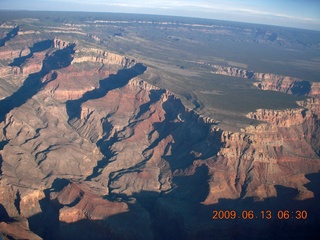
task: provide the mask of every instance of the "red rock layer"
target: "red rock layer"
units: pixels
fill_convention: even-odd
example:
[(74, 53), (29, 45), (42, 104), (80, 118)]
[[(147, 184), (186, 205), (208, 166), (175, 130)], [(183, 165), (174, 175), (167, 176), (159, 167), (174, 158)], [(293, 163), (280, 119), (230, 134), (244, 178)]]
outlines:
[[(48, 74), (42, 80), (47, 83), (43, 89), (19, 107), (12, 109), (1, 123), (0, 139), (4, 146), (1, 152), (1, 187), (0, 202), (10, 218), (26, 218), (31, 222), (35, 216), (46, 216), (52, 212), (57, 213), (56, 221), (59, 238), (64, 239), (89, 233), (83, 226), (90, 226), (90, 233), (96, 233), (101, 240), (104, 233), (114, 239), (123, 239), (133, 236), (138, 239), (149, 239), (154, 237), (150, 224), (151, 220), (147, 211), (148, 205), (157, 204), (163, 217), (181, 202), (187, 206), (190, 202), (210, 206), (222, 199), (253, 197), (260, 200), (277, 196), (276, 185), (293, 188), (298, 191), (297, 199), (307, 199), (313, 197), (313, 192), (306, 188), (306, 174), (318, 172), (320, 168), (319, 157), (319, 135), (319, 98), (310, 99), (300, 103), (303, 109), (283, 110), (258, 110), (246, 116), (266, 123), (245, 128), (242, 132), (225, 132), (218, 128), (215, 121), (185, 108), (180, 100), (166, 90), (155, 87), (137, 78), (132, 79), (124, 86), (107, 91), (101, 98), (88, 99), (81, 104), (80, 117), (69, 120), (65, 102), (81, 98), (87, 92), (98, 87), (99, 81), (125, 67), (130, 68), (135, 61), (101, 51), (92, 57), (92, 50), (88, 56), (80, 57), (69, 66)], [(286, 77), (258, 76), (266, 81), (273, 78), (277, 83), (271, 87), (279, 91), (287, 91), (292, 80)], [(34, 72), (41, 66), (33, 61), (43, 58), (43, 52), (27, 62), (25, 71)], [(178, 218), (178, 227), (192, 226), (189, 220)], [(136, 202), (136, 198), (151, 200), (144, 209)], [(55, 39), (55, 48), (69, 46), (68, 42)], [(234, 76), (250, 77), (250, 73), (235, 71)], [(151, 202), (161, 194), (171, 200)], [(86, 238), (96, 239), (97, 235), (92, 234)], [(7, 221), (0, 226), (9, 227)], [(192, 209), (187, 214), (191, 217)], [(72, 182), (66, 186), (65, 181)]]
[(259, 81), (253, 84), (263, 90), (267, 90), (283, 92), (291, 94), (300, 94), (295, 92), (295, 87), (299, 86), (303, 83), (310, 84), (310, 87), (306, 87), (305, 91), (301, 94), (304, 95), (315, 96), (319, 96), (320, 90), (320, 84), (317, 82), (308, 82), (301, 79), (288, 76), (285, 76), (268, 73), (257, 73), (243, 69), (236, 68), (230, 67), (225, 67), (214, 65), (215, 70), (216, 68), (215, 74), (219, 74), (224, 75), (236, 77), (253, 79)]

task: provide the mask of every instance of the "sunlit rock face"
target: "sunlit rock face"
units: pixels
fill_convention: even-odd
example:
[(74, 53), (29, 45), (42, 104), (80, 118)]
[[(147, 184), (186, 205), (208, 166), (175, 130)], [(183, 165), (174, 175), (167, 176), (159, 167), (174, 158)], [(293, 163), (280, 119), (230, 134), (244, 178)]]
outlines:
[(311, 83), (308, 81), (293, 77), (274, 74), (268, 73), (259, 73), (250, 71), (245, 69), (241, 69), (232, 67), (226, 67), (215, 65), (213, 67), (217, 70), (213, 73), (235, 77), (252, 79), (258, 81), (253, 84), (257, 87), (263, 90), (268, 90), (282, 92), (290, 94), (298, 95), (319, 96), (319, 88), (320, 86), (318, 82), (313, 82)]
[[(209, 232), (209, 236), (220, 238), (225, 236), (218, 225), (212, 225), (212, 209), (225, 200), (262, 201), (268, 199), (277, 199), (280, 194), (279, 186), (295, 191), (293, 198), (308, 201), (316, 196), (313, 190), (307, 186), (310, 182), (308, 175), (320, 171), (320, 143), (318, 86), (288, 77), (257, 73), (231, 68), (217, 67), (216, 73), (257, 80), (255, 85), (264, 90), (270, 90), (314, 97), (298, 103), (302, 108), (279, 110), (260, 109), (247, 114), (248, 118), (260, 121), (257, 125), (244, 128), (241, 132), (224, 131), (218, 127), (218, 122), (185, 107), (179, 98), (167, 90), (155, 87), (140, 78), (149, 68), (131, 58), (95, 48), (79, 48), (76, 42), (55, 38), (46, 40), (33, 41), (8, 49), (10, 45), (0, 46), (0, 55), (16, 63), (1, 68), (6, 85), (1, 90), (0, 174), (0, 229), (8, 239), (107, 239), (157, 239), (197, 239)], [(9, 87), (13, 76), (17, 77), (16, 91)], [(224, 229), (228, 231), (233, 227), (229, 224)], [(261, 227), (262, 232), (269, 228)]]

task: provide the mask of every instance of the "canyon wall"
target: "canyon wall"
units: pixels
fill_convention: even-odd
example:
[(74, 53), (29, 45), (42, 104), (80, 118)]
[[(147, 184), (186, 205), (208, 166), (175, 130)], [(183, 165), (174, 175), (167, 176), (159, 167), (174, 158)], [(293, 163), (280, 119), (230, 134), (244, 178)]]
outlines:
[(109, 65), (120, 65), (123, 67), (130, 67), (134, 65), (135, 65), (135, 60), (121, 55), (101, 50), (92, 48), (83, 48), (85, 49), (78, 50), (73, 60), (73, 63), (94, 62)]
[(230, 76), (242, 78), (246, 78), (258, 81), (254, 83), (254, 87), (255, 86), (263, 90), (267, 90), (276, 91), (282, 92), (290, 94), (298, 95), (319, 96), (320, 88), (320, 84), (317, 82), (311, 82), (297, 78), (293, 77), (274, 74), (268, 73), (258, 73), (244, 69), (242, 69), (231, 67), (226, 67), (215, 65), (213, 67), (216, 69), (215, 74), (218, 74)]
[[(127, 57), (97, 49), (78, 49), (76, 44), (55, 38), (51, 47), (39, 50), (34, 46), (30, 48), (34, 57), (17, 59), (19, 64), (14, 67), (25, 70), (15, 73), (28, 75), (23, 83), (16, 92), (0, 101), (1, 112), (0, 153), (0, 209), (1, 217), (0, 230), (9, 237), (65, 239), (105, 239), (105, 235), (115, 239), (174, 239), (194, 239), (207, 233), (214, 234), (220, 225), (212, 224), (212, 210), (227, 200), (254, 199), (261, 202), (281, 196), (278, 186), (295, 190), (294, 198), (302, 202), (315, 198), (315, 192), (306, 185), (310, 182), (306, 175), (320, 171), (320, 152), (319, 103), (313, 83), (306, 94), (314, 96), (299, 103), (300, 109), (270, 110), (260, 109), (247, 114), (248, 118), (259, 120), (259, 125), (247, 127), (240, 132), (222, 131), (215, 120), (198, 114), (184, 106), (179, 98), (167, 90), (156, 87), (138, 77), (146, 72), (147, 67)], [(297, 93), (296, 87), (303, 82), (297, 79), (269, 74), (260, 74), (232, 68), (220, 68), (216, 73), (239, 77), (257, 79), (262, 90), (269, 81), (268, 89), (300, 95), (305, 89), (304, 81)], [(228, 232), (233, 226), (224, 227)]]

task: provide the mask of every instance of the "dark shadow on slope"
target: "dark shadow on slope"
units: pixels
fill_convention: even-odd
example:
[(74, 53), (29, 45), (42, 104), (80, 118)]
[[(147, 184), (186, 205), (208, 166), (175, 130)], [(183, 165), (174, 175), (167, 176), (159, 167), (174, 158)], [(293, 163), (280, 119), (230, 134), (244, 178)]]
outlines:
[[(85, 219), (70, 223), (59, 221), (59, 210), (64, 207), (74, 207), (66, 205), (57, 204), (56, 200), (50, 200), (46, 198), (40, 201), (40, 203), (42, 212), (33, 216), (28, 219), (30, 226), (30, 230), (40, 236), (44, 239), (49, 240), (75, 239), (79, 240), (84, 239), (99, 239), (103, 240), (108, 239), (112, 240), (135, 239), (154, 239), (149, 237), (145, 237), (146, 233), (145, 229), (149, 230), (149, 236), (153, 237), (151, 230), (146, 226), (151, 225), (149, 216), (147, 212), (137, 204), (128, 203), (129, 211), (113, 215), (103, 220), (91, 220), (90, 217)], [(145, 219), (147, 221), (142, 221), (141, 219)], [(92, 203), (92, 207), (94, 207), (94, 203)], [(141, 211), (143, 211), (143, 215), (142, 217)]]
[(115, 136), (107, 140), (106, 137), (108, 137), (110, 135), (105, 132), (106, 134), (101, 139), (100, 138), (96, 144), (100, 151), (103, 155), (104, 157), (100, 160), (98, 161), (96, 166), (93, 169), (92, 174), (87, 177), (86, 180), (89, 181), (98, 176), (101, 172), (110, 162), (110, 160), (115, 154), (114, 152), (110, 150), (110, 148), (117, 140), (117, 136)]
[(1, 180), (2, 170), (2, 165), (3, 161), (1, 153), (0, 156), (0, 178)]
[(5, 46), (5, 43), (9, 41), (13, 38), (18, 35), (19, 27), (18, 25), (17, 27), (13, 28), (4, 38), (0, 39), (0, 47), (1, 47)]
[[(10, 141), (1, 141), (0, 144), (0, 150), (3, 150), (4, 146)], [(1, 155), (0, 154), (0, 156), (1, 156)]]
[(61, 191), (61, 190), (69, 184), (70, 184), (70, 180), (62, 178), (56, 178), (53, 182), (51, 186), (50, 192), (52, 191), (57, 192)]
[[(256, 201), (252, 198), (238, 199), (233, 200), (227, 199), (221, 199), (218, 204), (216, 204), (209, 206), (202, 206), (202, 208), (207, 215), (206, 218), (211, 219), (213, 225), (211, 231), (220, 234), (218, 235), (212, 235), (211, 237), (221, 238), (226, 235), (220, 230), (223, 229), (229, 233), (229, 237), (237, 239), (277, 239), (281, 240), (302, 239), (319, 239), (320, 233), (318, 230), (318, 224), (320, 219), (319, 212), (320, 211), (319, 198), (314, 198), (301, 201), (294, 199), (298, 190), (282, 186), (275, 186), (277, 191), (277, 197), (272, 197), (262, 201)], [(212, 218), (214, 209), (218, 211), (223, 210), (236, 211), (237, 215), (236, 219), (221, 219), (213, 220)], [(308, 215), (307, 219), (297, 219), (298, 217), (297, 211), (307, 211)], [(246, 211), (252, 211), (255, 216), (251, 219), (246, 219)], [(266, 215), (267, 210), (271, 211), (271, 219), (262, 218)], [(283, 212), (289, 213), (288, 217), (284, 217)], [(316, 183), (313, 183), (319, 185), (320, 181)]]
[(10, 96), (0, 101), (0, 122), (4, 121), (6, 114), (10, 112), (14, 108), (19, 107), (25, 103), (29, 99), (39, 92), (47, 83), (54, 80), (57, 76), (56, 74), (52, 74), (51, 79), (45, 82), (42, 82), (42, 78), (47, 75), (50, 71), (60, 69), (69, 66), (72, 60), (72, 54), (74, 53), (74, 49), (75, 45), (71, 45), (63, 49), (55, 51), (54, 53), (44, 59), (43, 64), (41, 71), (29, 75), (20, 88), (14, 93)]
[[(103, 157), (102, 159), (98, 161), (96, 166), (93, 168), (92, 173), (92, 174), (87, 177), (86, 176), (86, 181), (90, 181), (100, 175), (103, 170), (110, 162), (110, 157), (107, 157)], [(110, 152), (109, 150), (110, 154), (108, 153), (109, 156), (110, 156), (111, 152), (111, 150)], [(106, 153), (106, 150), (105, 151)]]
[(59, 222), (58, 230), (58, 234), (56, 237), (57, 240), (69, 240), (73, 239), (82, 240), (92, 239), (99, 240), (120, 240), (121, 238), (115, 236), (115, 234), (112, 234), (112, 231), (109, 226), (108, 227), (107, 221), (99, 220), (94, 220), (84, 219), (79, 221), (71, 223), (61, 222)]
[[(189, 201), (188, 196), (184, 198), (180, 198), (170, 195), (160, 195), (156, 192), (142, 191), (133, 195), (138, 201), (129, 203), (129, 211), (111, 216), (103, 220), (94, 220), (86, 219), (71, 223), (60, 222), (56, 230), (56, 239), (124, 239), (151, 239), (162, 240), (225, 239), (248, 240), (267, 240), (271, 239), (280, 240), (294, 240), (309, 239), (314, 240), (319, 239), (320, 233), (318, 230), (318, 225), (320, 218), (319, 213), (320, 207), (318, 203), (320, 198), (307, 199), (303, 201), (293, 200), (292, 197), (295, 190), (289, 188), (277, 186), (278, 197), (270, 198), (264, 201), (256, 201), (252, 198), (238, 199), (221, 199), (218, 204), (208, 205), (204, 205), (197, 201)], [(215, 220), (212, 218), (214, 210), (221, 211), (236, 211), (237, 215), (236, 219), (219, 219)], [(308, 219), (296, 219), (296, 210), (304, 210), (308, 212)], [(287, 210), (290, 212), (290, 218), (286, 219), (280, 219), (281, 213)], [(271, 211), (272, 215), (271, 219), (262, 218), (262, 212), (266, 213), (267, 209)], [(245, 219), (246, 213), (251, 210), (255, 216), (251, 219)], [(149, 218), (145, 213), (143, 209), (149, 211)], [(314, 185), (320, 184), (320, 182), (313, 182)], [(197, 191), (192, 192), (196, 195)], [(127, 201), (123, 198), (121, 201)], [(119, 201), (119, 199), (113, 201)]]
[[(104, 168), (110, 163), (110, 159), (116, 155), (115, 153), (110, 150), (110, 148), (115, 142), (119, 140), (119, 133), (121, 134), (121, 132), (115, 134), (114, 136), (109, 139), (105, 139), (109, 137), (112, 127), (112, 125), (106, 120), (108, 119), (103, 119), (102, 125), (104, 134), (104, 135), (105, 136), (98, 140), (97, 145), (99, 147), (100, 151), (104, 156), (105, 157), (98, 162), (96, 167), (94, 167), (93, 172), (91, 175), (86, 178), (86, 180), (90, 180), (98, 176), (103, 169)], [(134, 119), (138, 119), (149, 110), (150, 106), (154, 103), (160, 100), (161, 95), (166, 91), (161, 89), (162, 90), (151, 90), (149, 95), (150, 101), (140, 106), (139, 112), (138, 113)], [(139, 165), (143, 165), (147, 160), (145, 160)], [(131, 169), (127, 169), (123, 171), (131, 171)], [(134, 124), (138, 121), (131, 123)], [(136, 166), (132, 168), (136, 168), (138, 166)], [(122, 175), (120, 173), (118, 177)]]
[(203, 165), (201, 166), (196, 168), (195, 173), (194, 171), (193, 175), (187, 176), (174, 176), (172, 181), (175, 187), (173, 191), (169, 193), (168, 192), (168, 196), (176, 199), (180, 199), (184, 201), (191, 202), (201, 202), (205, 200), (209, 193), (210, 188), (208, 183), (209, 179), (209, 172), (207, 166)]
[(15, 196), (14, 204), (19, 214), (21, 214), (20, 204), (21, 200), (21, 196), (19, 190), (16, 192), (16, 198)]
[[(277, 196), (261, 201), (256, 201), (252, 198), (238, 199), (220, 199), (219, 204), (205, 205), (201, 203), (203, 197), (191, 202), (189, 194), (198, 195), (198, 190), (191, 191), (187, 189), (187, 182), (200, 178), (204, 180), (209, 175), (204, 167), (200, 167), (195, 176), (185, 177), (186, 182), (177, 182), (178, 187), (182, 184), (186, 185), (185, 190), (190, 193), (184, 195), (160, 194), (158, 192), (142, 191), (133, 195), (137, 202), (125, 196), (121, 197), (108, 198), (109, 201), (122, 202), (127, 202), (129, 211), (113, 215), (101, 220), (84, 219), (71, 223), (59, 222), (59, 210), (63, 205), (56, 207), (55, 203), (47, 198), (40, 201), (42, 212), (28, 219), (30, 223), (30, 229), (45, 239), (75, 239), (79, 240), (86, 239), (131, 239), (181, 240), (206, 239), (267, 240), (271, 239), (280, 240), (299, 240), (303, 239), (318, 240), (320, 236), (319, 228), (320, 214), (319, 194), (315, 194), (315, 198), (299, 201), (293, 199), (297, 191), (293, 189), (281, 186), (276, 186)], [(235, 219), (212, 219), (214, 210), (219, 211), (236, 211), (237, 215)], [(320, 173), (307, 175), (311, 182), (306, 185), (310, 190), (314, 187), (319, 191), (320, 179)], [(306, 219), (297, 219), (296, 210), (307, 211), (308, 215)], [(286, 219), (280, 219), (283, 211), (289, 211), (290, 217)], [(272, 212), (272, 217), (268, 219), (262, 217), (268, 209)], [(252, 211), (255, 216), (251, 219), (247, 219), (245, 212)]]
[(10, 217), (7, 212), (4, 206), (0, 203), (0, 222), (5, 222), (10, 223), (8, 222), (13, 222), (15, 221), (11, 218)]
[(252, 79), (254, 75), (254, 72), (250, 71), (248, 71), (246, 72), (246, 76), (248, 79)]
[(320, 173), (315, 173), (311, 174), (307, 174), (306, 177), (310, 182), (305, 185), (306, 186), (308, 190), (312, 191), (314, 193), (314, 197), (319, 200), (319, 206), (320, 204)]
[(42, 212), (41, 213), (34, 215), (28, 218), (29, 226), (30, 230), (40, 236), (44, 239), (47, 240), (56, 240), (57, 238), (57, 231), (59, 227), (59, 209), (46, 198), (41, 200), (40, 201), (41, 210)]
[[(103, 220), (93, 220), (85, 219), (75, 222), (71, 223), (61, 222), (59, 224), (59, 234), (56, 239), (59, 240), (71, 240), (69, 239), (84, 240), (92, 239), (99, 240), (124, 240), (128, 239), (133, 240), (149, 240), (154, 239), (152, 232), (148, 227), (150, 224), (149, 220), (146, 216), (146, 221), (143, 222), (140, 220), (145, 218), (139, 212), (130, 209), (128, 212), (120, 213), (109, 217)], [(130, 206), (130, 208), (134, 208), (137, 206)]]
[(42, 70), (39, 72), (43, 74), (45, 74), (44, 75), (49, 73), (49, 71), (56, 70), (68, 67), (71, 63), (73, 59), (73, 55), (75, 52), (74, 47), (75, 49), (75, 44), (71, 44), (65, 48), (57, 50), (52, 54), (49, 56), (44, 60)]
[(293, 95), (302, 96), (309, 94), (311, 90), (311, 83), (308, 81), (302, 81), (298, 82), (295, 82), (292, 88), (290, 89)]
[(179, 99), (175, 99), (171, 98), (164, 102), (162, 106), (165, 111), (165, 117), (163, 121), (161, 122), (157, 122), (153, 124), (153, 129), (154, 129), (150, 134), (150, 138), (154, 132), (157, 131), (159, 135), (159, 136), (156, 140), (152, 142), (148, 148), (145, 151), (149, 150), (157, 146), (160, 142), (171, 134), (174, 134), (176, 130), (181, 129), (181, 127), (185, 124), (181, 122), (176, 122), (174, 121), (177, 117), (179, 113), (183, 113), (185, 110), (183, 105)]
[(162, 94), (166, 92), (165, 91), (164, 89), (161, 89), (157, 90), (150, 90), (150, 92), (149, 97), (150, 101), (141, 105), (138, 113), (135, 118), (138, 119), (150, 109), (150, 106), (160, 100)]
[(67, 113), (69, 117), (69, 121), (75, 118), (80, 118), (81, 107), (82, 103), (87, 102), (85, 101), (101, 98), (105, 96), (107, 92), (125, 86), (129, 81), (131, 79), (143, 73), (147, 68), (142, 64), (139, 63), (134, 66), (130, 68), (126, 69), (120, 69), (116, 74), (112, 74), (107, 78), (103, 79), (99, 81), (99, 88), (86, 92), (80, 99), (74, 100), (70, 100), (66, 102)]
[(70, 182), (65, 179), (56, 178), (52, 184), (51, 189), (44, 190), (45, 197), (39, 201), (41, 212), (28, 218), (29, 225), (29, 229), (46, 240), (56, 240), (58, 235), (59, 223), (59, 210), (64, 206), (54, 200), (50, 200), (50, 192), (56, 192), (60, 191)]
[(99, 139), (96, 144), (99, 148), (100, 152), (107, 158), (111, 158), (115, 154), (111, 152), (109, 148), (112, 145), (116, 142), (117, 138), (117, 135), (114, 136), (109, 139), (107, 138), (109, 137), (112, 130), (112, 125), (108, 122), (106, 118), (102, 120), (102, 125), (104, 136)]
[(26, 62), (26, 60), (31, 58), (32, 57), (34, 53), (43, 51), (48, 49), (52, 46), (53, 42), (52, 40), (45, 40), (40, 42), (34, 43), (34, 45), (30, 48), (30, 52), (28, 55), (21, 57), (15, 58), (14, 61), (8, 66), (18, 66), (18, 67), (25, 62)]
[[(180, 202), (179, 207), (191, 204), (197, 205), (204, 201), (209, 192), (208, 177), (208, 168), (203, 165), (196, 169), (193, 175), (177, 177), (173, 180), (175, 187), (170, 193), (162, 193), (150, 191), (143, 191), (133, 194), (133, 197), (137, 199), (138, 204), (140, 205), (149, 212), (151, 219), (151, 228), (156, 239), (171, 239), (173, 240), (178, 239), (184, 240), (186, 236), (185, 222), (183, 222), (188, 220), (176, 211), (176, 206), (169, 206), (168, 213), (159, 209), (159, 199), (173, 199)], [(118, 196), (122, 199), (126, 200), (126, 197)], [(114, 199), (116, 199), (118, 194), (114, 194)]]
[[(163, 221), (157, 221), (156, 230), (161, 233), (164, 239), (173, 239), (171, 233), (174, 237), (177, 233), (172, 229), (172, 223), (179, 226), (184, 232), (179, 234), (185, 239), (243, 239), (256, 240), (261, 239), (265, 240), (272, 239), (286, 240), (297, 239), (319, 239), (320, 233), (318, 230), (320, 217), (319, 213), (320, 211), (319, 198), (317, 197), (302, 201), (294, 200), (297, 190), (281, 186), (276, 186), (277, 192), (277, 197), (269, 198), (263, 201), (256, 201), (252, 198), (238, 199), (221, 199), (218, 204), (208, 205), (204, 205), (197, 202), (192, 203), (185, 200), (174, 198), (167, 198), (164, 196), (158, 200), (155, 215)], [(226, 219), (224, 214), (221, 214), (221, 219), (213, 219), (214, 211), (235, 211), (237, 215), (234, 220), (230, 218)], [(297, 211), (306, 211), (308, 214), (307, 219), (299, 219)], [(312, 186), (319, 186), (320, 182), (320, 178), (318, 173), (318, 179), (312, 182)], [(287, 210), (290, 215), (288, 219), (284, 219), (282, 213)], [(265, 219), (267, 209), (271, 211), (271, 219)], [(247, 211), (252, 211), (253, 215), (252, 219), (248, 219)]]
[[(93, 90), (85, 93), (80, 99), (74, 100), (70, 100), (66, 102), (67, 113), (69, 117), (69, 122), (72, 126), (71, 120), (76, 118), (78, 119), (80, 118), (81, 106), (84, 102), (95, 99), (103, 98), (108, 92), (113, 90), (124, 86), (133, 78), (143, 73), (147, 68), (142, 64), (139, 63), (128, 69), (121, 69), (115, 74), (110, 75), (108, 78), (103, 79), (99, 81), (99, 88)], [(106, 131), (111, 131), (111, 126), (105, 118), (102, 124), (104, 131), (104, 137), (98, 140), (96, 144), (100, 151), (104, 156), (97, 164), (94, 168), (92, 174), (85, 179), (90, 180), (96, 177), (100, 174), (100, 171), (107, 166), (110, 160), (114, 155), (110, 148), (117, 140), (117, 136), (112, 137), (111, 139), (107, 139), (109, 136)]]
[[(173, 173), (176, 169), (184, 169), (192, 165), (193, 161), (197, 159), (206, 159), (215, 155), (216, 155), (222, 146), (221, 139), (222, 131), (217, 131), (213, 133), (209, 134), (211, 126), (211, 124), (207, 124), (199, 121), (199, 116), (193, 113), (187, 112), (179, 99), (169, 97), (169, 99), (161, 105), (165, 111), (165, 119), (161, 122), (157, 122), (153, 124), (154, 130), (150, 133), (149, 137), (150, 139), (155, 131), (158, 131), (159, 137), (153, 141), (145, 151), (152, 149), (158, 145), (159, 143), (171, 134), (174, 140), (171, 144), (169, 143), (168, 148), (171, 148), (171, 154), (165, 154), (164, 159), (170, 163), (171, 169)], [(195, 156), (194, 152), (201, 152), (201, 156)]]

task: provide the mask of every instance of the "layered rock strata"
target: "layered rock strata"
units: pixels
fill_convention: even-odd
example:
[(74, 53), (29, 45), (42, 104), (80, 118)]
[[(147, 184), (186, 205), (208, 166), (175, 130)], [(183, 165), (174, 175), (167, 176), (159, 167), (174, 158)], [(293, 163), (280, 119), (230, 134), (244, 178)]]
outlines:
[[(212, 233), (217, 227), (212, 225), (211, 210), (226, 199), (253, 199), (261, 201), (280, 196), (279, 186), (296, 190), (295, 198), (303, 202), (315, 198), (315, 193), (308, 185), (307, 174), (316, 173), (320, 170), (319, 119), (319, 99), (315, 97), (299, 103), (301, 108), (297, 109), (275, 110), (260, 109), (246, 116), (264, 122), (256, 126), (247, 127), (241, 132), (229, 132), (219, 129), (215, 120), (200, 115), (184, 106), (180, 100), (167, 90), (154, 87), (138, 77), (146, 71), (145, 66), (129, 58), (101, 50), (91, 49), (73, 51), (75, 44), (55, 38), (51, 48), (39, 52), (24, 62), (28, 76), (26, 81), (37, 80), (37, 85), (28, 85), (27, 91), (17, 91), (15, 100), (7, 96), (0, 104), (9, 103), (13, 106), (1, 115), (0, 150), (1, 177), (0, 184), (1, 230), (10, 237), (19, 238), (19, 231), (26, 238), (50, 237), (56, 239), (104, 239), (108, 237), (114, 239), (167, 239), (177, 237), (183, 239), (193, 239), (206, 233)], [(261, 82), (271, 79), (282, 84), (271, 87), (278, 91), (295, 93), (289, 82), (297, 84), (298, 80), (283, 77), (267, 76), (230, 69), (220, 69), (221, 73), (250, 78), (260, 77)], [(21, 225), (11, 225), (14, 219)], [(316, 90), (310, 85), (311, 90), (307, 94)], [(25, 101), (14, 104), (19, 99)]]
[(267, 90), (276, 91), (282, 92), (290, 94), (298, 95), (319, 96), (320, 88), (320, 82), (311, 82), (294, 77), (278, 75), (269, 73), (258, 73), (244, 69), (242, 69), (231, 67), (226, 67), (215, 65), (213, 67), (216, 69), (215, 74), (219, 74), (224, 75), (235, 77), (252, 79), (259, 81), (254, 83), (254, 87), (255, 86), (263, 90)]

